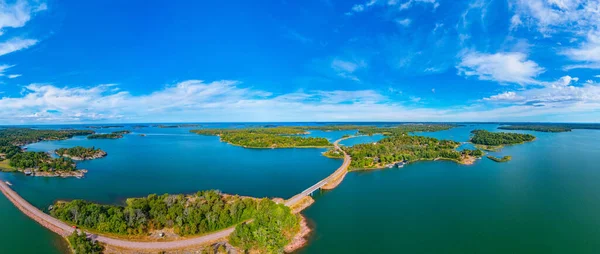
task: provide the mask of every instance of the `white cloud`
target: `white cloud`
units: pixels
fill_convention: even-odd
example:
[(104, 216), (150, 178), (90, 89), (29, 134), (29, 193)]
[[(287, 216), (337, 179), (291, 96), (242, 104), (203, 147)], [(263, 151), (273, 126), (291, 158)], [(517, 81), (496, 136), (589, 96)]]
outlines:
[(0, 0), (0, 35), (2, 35), (5, 28), (16, 28), (23, 27), (31, 18), (32, 13), (42, 11), (47, 9), (47, 5), (45, 3), (37, 4), (32, 4), (27, 1), (23, 0), (18, 0), (14, 2), (10, 2), (8, 3), (4, 0)]
[(483, 100), (506, 103), (525, 105), (532, 105), (538, 107), (544, 106), (547, 107), (578, 108), (576, 107), (589, 108), (600, 103), (600, 86), (592, 82), (587, 82), (580, 86), (573, 85), (580, 79), (567, 76), (563, 76), (558, 81), (543, 84), (543, 86), (519, 91), (514, 91), (506, 92), (486, 98)]
[(0, 65), (0, 76), (4, 76), (5, 74), (4, 72), (8, 69), (14, 66), (15, 65), (9, 65), (3, 64), (5, 65)]
[(433, 8), (435, 9), (439, 6), (439, 2), (436, 0), (408, 0), (400, 5), (400, 10), (408, 9), (408, 8), (412, 7), (415, 3), (419, 3), (432, 4)]
[(396, 22), (401, 25), (405, 27), (408, 27), (412, 22), (412, 20), (408, 18), (404, 18), (406, 19), (397, 19)]
[(0, 56), (7, 54), (24, 49), (25, 49), (36, 44), (38, 40), (30, 39), (13, 38), (1, 43), (0, 44)]
[[(561, 53), (567, 56), (571, 59), (575, 61), (579, 62), (579, 64), (571, 65), (565, 67), (565, 69), (583, 68), (587, 68), (600, 69), (600, 32), (590, 32), (587, 36), (587, 41), (580, 44), (578, 48), (573, 48), (565, 50)], [(599, 14), (600, 16), (600, 9)]]
[(20, 74), (11, 74), (7, 76), (9, 77), (7, 78), (12, 79), (17, 78), (23, 76)]
[(335, 71), (338, 76), (356, 81), (360, 81), (359, 78), (354, 75), (354, 74), (358, 69), (366, 67), (366, 62), (362, 60), (358, 61), (348, 61), (335, 58), (331, 63), (331, 68)]
[[(599, 91), (596, 85), (587, 84), (583, 87), (576, 87), (559, 82), (547, 85), (544, 89), (554, 89), (535, 92), (516, 92), (518, 96), (524, 97), (519, 104), (496, 108), (487, 108), (481, 105), (464, 106), (445, 108), (409, 107), (400, 102), (396, 102), (374, 90), (345, 91), (341, 90), (328, 91), (322, 90), (279, 94), (275, 95), (269, 92), (241, 87), (241, 82), (224, 80), (209, 83), (197, 80), (188, 80), (145, 95), (136, 96), (119, 89), (117, 85), (109, 84), (90, 87), (59, 87), (47, 84), (33, 84), (26, 86), (21, 96), (0, 98), (0, 120), (5, 123), (91, 122), (95, 121), (118, 122), (204, 121), (375, 121), (516, 121), (547, 114), (563, 114), (566, 118), (574, 112), (596, 112), (598, 108), (598, 97)], [(413, 96), (406, 102), (415, 105), (423, 99)], [(486, 101), (490, 103), (502, 103), (498, 95), (498, 99)], [(546, 95), (548, 91), (557, 96), (552, 100)], [(570, 104), (565, 103), (571, 98), (575, 98)], [(525, 103), (533, 100), (546, 102)]]
[(456, 66), (460, 75), (469, 76), (476, 76), (481, 80), (490, 80), (500, 82), (505, 82), (522, 84), (537, 83), (533, 78), (544, 72), (543, 68), (533, 61), (527, 59), (525, 54), (518, 52), (513, 52), (489, 54), (476, 52), (468, 52), (462, 55), (461, 62)]

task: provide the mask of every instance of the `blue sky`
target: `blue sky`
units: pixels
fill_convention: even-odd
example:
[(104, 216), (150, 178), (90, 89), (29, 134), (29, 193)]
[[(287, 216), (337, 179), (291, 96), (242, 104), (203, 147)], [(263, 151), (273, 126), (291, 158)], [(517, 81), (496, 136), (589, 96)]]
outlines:
[(0, 0), (0, 124), (120, 122), (323, 121), (515, 121), (600, 122), (600, 0), (373, 0), (351, 1), (322, 0), (304, 1), (86, 1)]

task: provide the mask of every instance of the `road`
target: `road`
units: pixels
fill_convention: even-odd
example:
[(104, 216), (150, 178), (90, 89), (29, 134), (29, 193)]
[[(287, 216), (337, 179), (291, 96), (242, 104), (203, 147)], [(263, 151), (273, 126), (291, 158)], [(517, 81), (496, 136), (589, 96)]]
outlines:
[(344, 151), (339, 147), (339, 142), (346, 139), (351, 137), (349, 137), (339, 139), (334, 142), (334, 149), (340, 151), (344, 154), (344, 162), (339, 168), (326, 178), (313, 185), (302, 192), (294, 196), (286, 201), (285, 204), (287, 206), (291, 206), (295, 204), (302, 199), (307, 196), (331, 182), (336, 180), (347, 173), (347, 170), (351, 162), (351, 157)]
[[(114, 247), (142, 251), (152, 251), (182, 249), (189, 247), (207, 244), (229, 236), (234, 231), (235, 226), (229, 228), (202, 236), (187, 239), (161, 242), (142, 242), (123, 240), (87, 233), (94, 236), (92, 238), (103, 243)], [(43, 212), (36, 207), (32, 205), (24, 199), (4, 182), (0, 180), (0, 191), (20, 210), (26, 215), (45, 227), (58, 234), (65, 237), (73, 233), (75, 229), (71, 226)], [(285, 203), (286, 206), (291, 206), (314, 191), (333, 181), (339, 180), (339, 177), (345, 174), (352, 159), (339, 147), (338, 143), (347, 138), (343, 138), (334, 142), (334, 148), (344, 154), (344, 162), (334, 173), (302, 192), (289, 199)]]

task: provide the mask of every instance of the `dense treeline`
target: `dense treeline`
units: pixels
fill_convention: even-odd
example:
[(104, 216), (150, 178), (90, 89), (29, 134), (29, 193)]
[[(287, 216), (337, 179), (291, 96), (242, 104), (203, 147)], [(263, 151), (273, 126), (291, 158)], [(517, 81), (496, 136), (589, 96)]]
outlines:
[(543, 132), (568, 132), (574, 129), (585, 129), (596, 130), (600, 129), (600, 124), (594, 124), (572, 123), (563, 123), (543, 124), (517, 124), (513, 125), (501, 126), (497, 129), (512, 130), (527, 130)]
[(104, 249), (102, 245), (100, 245), (97, 241), (93, 241), (87, 237), (84, 232), (79, 233), (75, 230), (71, 235), (67, 237), (67, 239), (74, 253), (75, 254), (99, 254), (103, 253)]
[(331, 146), (330, 142), (325, 138), (305, 137), (296, 135), (299, 134), (303, 134), (306, 132), (301, 129), (293, 127), (274, 127), (272, 128), (258, 128), (236, 129), (208, 129), (192, 130), (191, 132), (203, 135), (216, 135), (220, 136), (221, 141), (240, 146), (255, 148), (277, 148), (300, 147), (322, 147)]
[(87, 126), (87, 128), (99, 129), (110, 128), (123, 128), (126, 126), (120, 125), (102, 125), (98, 126)]
[(453, 160), (459, 162), (468, 157), (482, 157), (484, 153), (480, 150), (467, 150), (459, 151), (455, 150), (461, 143), (449, 140), (439, 140), (434, 138), (418, 136), (410, 136), (405, 134), (387, 137), (374, 144), (361, 144), (350, 147), (342, 148), (352, 157), (351, 168), (378, 168), (390, 164), (402, 161), (412, 162), (410, 161), (425, 160), (444, 159)]
[(488, 155), (487, 158), (496, 162), (506, 162), (511, 160), (513, 158), (510, 156), (504, 156), (501, 158), (496, 157), (491, 155)]
[(344, 158), (344, 154), (341, 152), (335, 149), (328, 149), (327, 151), (322, 153), (325, 156), (331, 158), (339, 159), (343, 159)]
[(255, 217), (264, 205), (274, 202), (268, 199), (260, 200), (235, 196), (222, 195), (216, 191), (201, 191), (194, 195), (150, 195), (144, 198), (131, 198), (126, 200), (126, 206), (102, 205), (80, 200), (76, 200), (68, 202), (57, 202), (51, 212), (52, 216), (67, 222), (86, 228), (101, 232), (128, 235), (138, 235), (165, 228), (173, 228), (178, 235), (192, 235), (205, 233), (226, 228)]
[(491, 132), (484, 130), (474, 130), (470, 133), (474, 134), (472, 138), (471, 137), (471, 142), (475, 144), (491, 146), (498, 146), (516, 144), (532, 141), (535, 139), (535, 136), (528, 134), (511, 133), (499, 132)]
[(37, 171), (47, 172), (50, 171), (72, 171), (76, 170), (76, 166), (72, 159), (62, 157), (60, 158), (52, 158), (48, 153), (42, 152), (20, 152), (9, 158), (10, 159), (9, 166), (20, 169), (26, 169), (31, 168)]
[(290, 208), (282, 204), (277, 204), (271, 201), (263, 200), (259, 206), (258, 211), (254, 217), (254, 220), (250, 223), (245, 223), (237, 226), (234, 232), (231, 234), (229, 239), (231, 244), (245, 251), (250, 251), (250, 253), (283, 253), (284, 248), (300, 229), (299, 223), (300, 221), (299, 217), (291, 212)]
[(48, 140), (62, 140), (70, 138), (77, 136), (93, 134), (95, 131), (87, 130), (42, 130), (23, 128), (9, 128), (5, 129), (0, 129), (0, 146), (6, 146), (11, 145), (20, 146), (41, 141)]
[(194, 127), (198, 127), (201, 125), (197, 124), (179, 124), (177, 125), (159, 125), (156, 127), (161, 128), (185, 128)]
[(129, 134), (132, 132), (128, 130), (122, 130), (120, 131), (113, 131), (112, 134), (122, 135), (125, 134)]
[(498, 129), (509, 130), (526, 130), (542, 132), (569, 132), (573, 129), (570, 128), (558, 126), (542, 125), (513, 125), (509, 126), (502, 126), (498, 127)]
[(98, 158), (106, 156), (106, 152), (98, 148), (93, 147), (85, 148), (87, 147), (77, 146), (76, 147), (68, 148), (60, 148), (56, 150), (55, 151), (56, 155), (63, 156), (79, 160), (84, 160)]

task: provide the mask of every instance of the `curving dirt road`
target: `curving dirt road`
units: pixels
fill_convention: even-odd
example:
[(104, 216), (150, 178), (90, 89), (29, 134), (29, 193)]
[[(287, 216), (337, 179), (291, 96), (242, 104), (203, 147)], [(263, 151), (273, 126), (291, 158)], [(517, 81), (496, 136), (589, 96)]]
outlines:
[[(156, 251), (180, 249), (211, 243), (226, 237), (230, 235), (235, 230), (235, 226), (228, 228), (202, 236), (187, 239), (161, 242), (142, 242), (123, 240), (97, 235), (89, 234), (93, 239), (114, 247), (140, 251)], [(0, 180), (0, 191), (20, 210), (26, 215), (45, 227), (58, 234), (65, 237), (73, 233), (75, 229), (71, 226), (43, 212), (29, 203), (13, 190), (4, 182)], [(350, 164), (351, 158), (339, 147), (338, 143), (347, 138), (343, 138), (334, 142), (335, 149), (344, 153), (344, 162), (336, 171), (326, 178), (302, 192), (287, 200), (284, 205), (290, 206), (294, 204), (304, 197), (309, 195), (315, 190), (321, 188), (327, 184), (333, 182), (335, 187), (347, 172), (347, 169)]]

